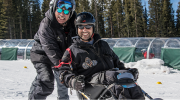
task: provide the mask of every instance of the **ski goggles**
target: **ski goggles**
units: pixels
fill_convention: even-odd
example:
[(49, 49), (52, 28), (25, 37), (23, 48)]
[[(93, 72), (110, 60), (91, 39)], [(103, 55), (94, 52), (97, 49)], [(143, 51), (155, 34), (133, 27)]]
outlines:
[(67, 10), (72, 10), (73, 7), (72, 6), (71, 2), (63, 0), (59, 0), (57, 4), (57, 7), (62, 9), (63, 7)]
[(57, 8), (57, 12), (60, 13), (61, 13), (63, 10), (64, 14), (68, 15), (70, 12), (69, 10), (64, 10), (61, 8)]
[(90, 29), (93, 25), (78, 25), (79, 30), (80, 29), (84, 29), (85, 26), (86, 29)]

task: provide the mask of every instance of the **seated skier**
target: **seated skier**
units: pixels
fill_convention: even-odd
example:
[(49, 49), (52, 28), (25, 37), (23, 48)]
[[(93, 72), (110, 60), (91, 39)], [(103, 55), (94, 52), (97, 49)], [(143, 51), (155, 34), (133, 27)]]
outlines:
[[(107, 84), (118, 83), (119, 71), (127, 71), (127, 70), (132, 73), (132, 74), (136, 81), (138, 78), (138, 70), (135, 68), (129, 69), (131, 68), (125, 68), (123, 63), (119, 61), (118, 57), (112, 50), (109, 46), (107, 42), (103, 41), (98, 34), (94, 34), (95, 26), (95, 20), (92, 14), (87, 12), (83, 12), (79, 14), (78, 14), (75, 22), (77, 34), (78, 36), (73, 39), (74, 43), (68, 48), (66, 50), (58, 66), (54, 66), (59, 70), (60, 75), (60, 79), (63, 84), (68, 88), (72, 88), (78, 91), (83, 89), (87, 87), (86, 86), (84, 82), (90, 82), (93, 78), (93, 77), (98, 75), (98, 80), (99, 80), (101, 84)], [(115, 86), (111, 88), (111, 89), (118, 99), (145, 99), (140, 87), (136, 85), (132, 86), (130, 87), (132, 88), (126, 88), (120, 85), (115, 85)], [(80, 81), (78, 80), (81, 75), (85, 76), (84, 81)], [(78, 99), (83, 99), (80, 95)]]

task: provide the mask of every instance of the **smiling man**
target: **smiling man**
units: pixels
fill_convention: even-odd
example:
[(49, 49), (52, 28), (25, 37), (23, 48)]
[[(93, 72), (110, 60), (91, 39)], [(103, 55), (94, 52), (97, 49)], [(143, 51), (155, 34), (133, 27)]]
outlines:
[[(93, 34), (93, 27), (92, 29), (93, 25), (83, 24), (81, 25), (79, 25), (78, 28), (78, 34), (82, 39), (82, 41), (87, 42), (91, 41), (93, 38), (91, 38)], [(84, 27), (85, 27), (85, 28), (84, 29)], [(89, 39), (90, 39), (90, 40), (89, 41)]]
[[(74, 43), (68, 48), (66, 50), (62, 58), (61, 63), (57, 66), (55, 66), (59, 71), (61, 83), (70, 88), (72, 88), (78, 91), (79, 90), (83, 90), (84, 86), (86, 91), (86, 86), (87, 86), (84, 82), (84, 81), (89, 82), (93, 77), (97, 78), (98, 82), (103, 82), (99, 84), (103, 84), (112, 83), (111, 80), (117, 80), (116, 77), (120, 77), (115, 75), (118, 75), (120, 70), (122, 71), (132, 73), (130, 74), (133, 78), (133, 80), (137, 80), (138, 78), (138, 70), (135, 68), (128, 69), (124, 67), (124, 63), (120, 62), (118, 57), (111, 49), (106, 41), (101, 40), (101, 38), (98, 34), (94, 34), (95, 26), (95, 21), (94, 17), (91, 13), (87, 12), (83, 12), (79, 14), (78, 13), (75, 23), (76, 27), (77, 35), (73, 40)], [(123, 87), (118, 85), (118, 86), (113, 87), (114, 89), (112, 90), (116, 95), (119, 99), (136, 99), (140, 100), (140, 99), (144, 100), (144, 96), (139, 86), (135, 86), (134, 82), (129, 86)], [(83, 98), (79, 93), (78, 95), (80, 100), (83, 100)], [(109, 71), (107, 70), (112, 70), (113, 68), (118, 69), (116, 73), (116, 71)], [(85, 77), (83, 81), (80, 76), (82, 75)], [(98, 78), (95, 76), (99, 74)], [(114, 83), (117, 81), (113, 81)], [(91, 98), (94, 99), (96, 98)]]
[(90, 42), (91, 41), (92, 43), (93, 39), (94, 33), (95, 20), (93, 16), (92, 14), (91, 16), (91, 14), (87, 12), (85, 12), (78, 14), (79, 18), (78, 16), (76, 22), (75, 25), (76, 23), (76, 28), (77, 32), (76, 32), (79, 37), (80, 37), (83, 42)]
[(53, 92), (54, 88), (54, 76), (55, 76), (57, 83), (58, 95), (57, 100), (68, 100), (69, 98), (68, 93), (68, 89), (63, 85), (59, 82), (59, 75), (54, 69), (54, 75), (52, 67), (57, 66), (59, 63), (59, 59), (61, 59), (66, 48), (70, 46), (72, 42), (72, 41), (71, 37), (76, 36), (76, 31), (74, 22), (76, 18), (75, 5), (75, 0), (52, 0), (50, 3), (50, 9), (46, 12), (45, 16), (46, 16), (41, 22), (38, 30), (34, 37), (35, 42), (31, 50), (31, 60), (37, 72), (37, 75), (32, 83), (29, 94), (28, 99), (29, 100), (45, 100), (47, 96), (51, 94)]

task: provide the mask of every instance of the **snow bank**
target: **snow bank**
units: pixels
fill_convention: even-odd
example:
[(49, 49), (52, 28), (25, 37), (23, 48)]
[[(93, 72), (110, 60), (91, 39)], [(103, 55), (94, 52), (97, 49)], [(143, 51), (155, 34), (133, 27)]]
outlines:
[(136, 62), (124, 63), (125, 65), (125, 67), (130, 68), (136, 68), (138, 69), (140, 73), (155, 74), (167, 74), (176, 73), (180, 73), (180, 71), (174, 69), (167, 66), (164, 66), (164, 61), (160, 59), (144, 59), (140, 60)]

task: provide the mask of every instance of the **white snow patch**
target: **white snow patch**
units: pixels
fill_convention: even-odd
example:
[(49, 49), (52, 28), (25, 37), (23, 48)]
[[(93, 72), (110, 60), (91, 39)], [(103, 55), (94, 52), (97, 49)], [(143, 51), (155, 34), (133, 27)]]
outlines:
[[(180, 90), (180, 71), (176, 70), (173, 69), (166, 66), (163, 66), (164, 62), (162, 60), (158, 59), (144, 59), (137, 62), (135, 62), (125, 63), (125, 66), (131, 68), (138, 68), (139, 72), (140, 72), (139, 76), (138, 83), (142, 88), (145, 91), (152, 97), (155, 98), (161, 98), (165, 100), (180, 100), (180, 94), (179, 96)], [(36, 75), (36, 71), (33, 65), (30, 60), (5, 61), (1, 60), (0, 61), (0, 100), (26, 100), (28, 99), (28, 95), (31, 84), (34, 79)], [(50, 96), (48, 96), (46, 100), (57, 100), (57, 92), (56, 81), (55, 84), (55, 88), (53, 92)], [(69, 93), (70, 99), (71, 100), (78, 100), (77, 95), (76, 97), (76, 93), (73, 89), (73, 93), (71, 96)], [(161, 82), (163, 84), (156, 84), (157, 82)], [(28, 68), (24, 68), (25, 65)]]

